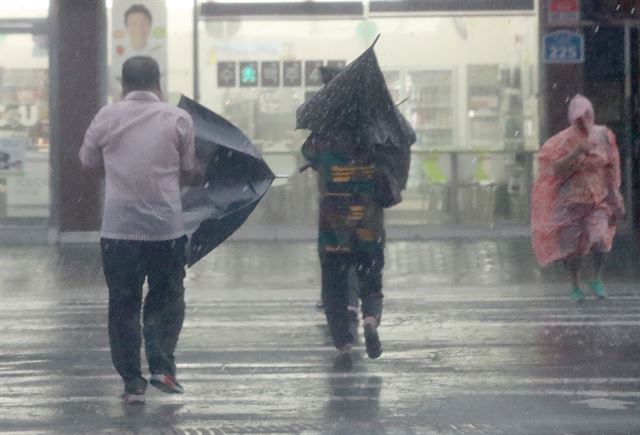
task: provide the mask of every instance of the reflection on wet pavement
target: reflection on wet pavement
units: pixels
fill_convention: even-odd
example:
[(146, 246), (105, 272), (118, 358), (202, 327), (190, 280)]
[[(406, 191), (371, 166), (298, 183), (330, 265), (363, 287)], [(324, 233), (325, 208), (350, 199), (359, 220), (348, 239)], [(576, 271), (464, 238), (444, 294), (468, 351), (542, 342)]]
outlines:
[(187, 279), (187, 316), (177, 353), (180, 380), (188, 391), (183, 396), (165, 396), (151, 388), (145, 406), (123, 408), (118, 399), (122, 387), (111, 365), (106, 330), (106, 293), (97, 245), (1, 248), (3, 271), (0, 277), (0, 383), (0, 432), (25, 433), (332, 434), (531, 433), (639, 433), (640, 392), (640, 314), (637, 254), (615, 254), (606, 275), (611, 298), (601, 303), (592, 298), (580, 306), (570, 303), (561, 269), (538, 270), (526, 240), (389, 242), (385, 272), (385, 315), (380, 331), (386, 352), (380, 360), (369, 361), (359, 343), (354, 371), (346, 374), (331, 371), (332, 353), (323, 316), (312, 307), (319, 294), (319, 271), (314, 243), (227, 243), (189, 271)]

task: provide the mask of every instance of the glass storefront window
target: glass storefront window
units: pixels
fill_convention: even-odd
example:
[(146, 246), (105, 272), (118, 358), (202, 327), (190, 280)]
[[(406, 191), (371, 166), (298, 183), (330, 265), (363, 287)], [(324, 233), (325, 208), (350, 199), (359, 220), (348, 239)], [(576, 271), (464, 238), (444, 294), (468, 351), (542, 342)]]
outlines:
[[(318, 65), (344, 65), (359, 55), (379, 33), (382, 37), (375, 48), (393, 97), (418, 134), (408, 186), (403, 203), (388, 212), (389, 222), (401, 225), (446, 222), (526, 221), (527, 198), (521, 194), (528, 191), (533, 151), (538, 149), (538, 18), (535, 13), (482, 15), (410, 14), (359, 16), (247, 16), (201, 17), (195, 29), (193, 24), (194, 2), (190, 0), (134, 1), (122, 3), (144, 3), (153, 8), (166, 8), (166, 19), (156, 21), (150, 36), (163, 39), (166, 47), (165, 92), (167, 101), (176, 104), (181, 93), (192, 97), (196, 88), (200, 102), (223, 115), (247, 133), (260, 148), (276, 174), (291, 176), (288, 182), (280, 179), (252, 218), (253, 223), (315, 223), (315, 180), (311, 170), (299, 175), (296, 169), (302, 165), (299, 149), (308, 132), (295, 130), (295, 109), (321, 87)], [(48, 104), (47, 87), (48, 54), (44, 37), (24, 34), (0, 34), (0, 130), (5, 154), (19, 155), (23, 166), (7, 159), (9, 168), (0, 169), (0, 213), (1, 218), (49, 217)], [(19, 6), (0, 1), (0, 17), (39, 20), (47, 16), (49, 0), (23, 0)], [(113, 17), (114, 1), (106, 0), (108, 27), (108, 64), (113, 67), (123, 16)], [(117, 93), (118, 83), (111, 82), (111, 91)], [(236, 0), (224, 0), (215, 3), (244, 3)], [(199, 50), (194, 53), (194, 31)], [(330, 3), (334, 0), (315, 0), (319, 3)], [(194, 55), (199, 62), (194, 72)]]
[[(498, 221), (525, 221), (526, 213), (520, 209), (528, 206), (525, 194), (532, 153), (538, 148), (538, 40), (536, 15), (510, 15), (488, 16), (378, 16), (367, 19), (344, 17), (238, 17), (202, 20), (199, 24), (199, 83), (201, 102), (231, 120), (255, 141), (276, 173), (291, 176), (301, 164), (299, 149), (308, 132), (295, 130), (295, 109), (320, 87), (316, 66), (350, 62), (369, 46), (375, 35), (381, 34), (376, 51), (390, 91), (400, 108), (417, 132), (409, 184), (403, 203), (388, 212), (389, 221), (400, 225), (448, 222), (492, 223)], [(315, 222), (313, 181), (305, 175), (294, 175), (290, 181), (276, 185), (265, 202), (261, 223), (290, 221), (311, 224)], [(269, 200), (287, 205), (269, 207)]]
[(48, 52), (45, 40), (39, 36), (28, 34), (0, 34), (0, 220), (28, 218), (48, 218), (50, 210), (49, 185), (48, 59)]
[(18, 1), (0, 1), (0, 18), (5, 19), (14, 19), (18, 18), (23, 19), (46, 18), (48, 14), (49, 2), (51, 0), (22, 0)]

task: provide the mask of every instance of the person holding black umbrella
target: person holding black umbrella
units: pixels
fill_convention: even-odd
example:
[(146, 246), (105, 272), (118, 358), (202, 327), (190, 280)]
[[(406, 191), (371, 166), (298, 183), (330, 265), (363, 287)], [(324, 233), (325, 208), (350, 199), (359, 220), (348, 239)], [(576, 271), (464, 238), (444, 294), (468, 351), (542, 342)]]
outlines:
[[(330, 128), (326, 127), (312, 132), (302, 147), (302, 153), (311, 168), (318, 172), (319, 205), (319, 228), (318, 245), (322, 274), (322, 299), (331, 336), (338, 353), (333, 363), (336, 369), (349, 370), (352, 366), (351, 350), (357, 334), (352, 321), (353, 302), (350, 303), (349, 272), (354, 269), (358, 279), (358, 291), (361, 302), (366, 351), (372, 360), (382, 355), (382, 347), (378, 332), (383, 307), (382, 274), (384, 263), (384, 227), (383, 208), (399, 202), (399, 185), (391, 174), (388, 160), (389, 152), (380, 152), (380, 148), (367, 142), (366, 137), (346, 119), (342, 119)], [(320, 71), (326, 85), (341, 71), (324, 67)]]
[(302, 147), (302, 153), (308, 163), (318, 174), (319, 204), (319, 222), (318, 247), (322, 272), (322, 299), (331, 336), (338, 353), (334, 361), (335, 369), (350, 370), (353, 364), (351, 352), (357, 334), (350, 326), (348, 278), (349, 270), (354, 269), (358, 277), (366, 350), (372, 360), (381, 356), (382, 347), (378, 332), (383, 307), (382, 278), (385, 238), (383, 209), (401, 202), (401, 192), (406, 186), (410, 161), (410, 147), (416, 140), (415, 132), (393, 103), (373, 49), (378, 37), (371, 47), (342, 70), (325, 67), (320, 69), (325, 86), (296, 110), (296, 127), (312, 131)]
[(319, 205), (319, 228), (318, 245), (322, 274), (322, 298), (332, 340), (339, 353), (334, 362), (338, 369), (348, 369), (352, 366), (351, 351), (355, 338), (355, 332), (351, 325), (351, 316), (349, 308), (348, 277), (349, 269), (354, 268), (358, 278), (367, 354), (372, 358), (377, 358), (383, 353), (377, 330), (382, 315), (382, 272), (384, 264), (384, 235), (382, 207), (378, 201), (375, 180), (376, 165), (348, 131), (336, 131), (330, 136), (311, 135), (302, 148), (303, 155), (318, 173)]
[[(180, 194), (181, 175), (191, 174), (195, 166), (194, 126), (190, 115), (185, 111), (161, 101), (160, 76), (158, 63), (150, 57), (136, 56), (127, 60), (122, 67), (123, 100), (102, 108), (94, 118), (86, 133), (79, 155), (82, 165), (89, 168), (105, 168), (106, 188), (101, 234), (101, 246), (104, 273), (109, 291), (108, 326), (112, 360), (125, 385), (122, 400), (126, 403), (143, 403), (147, 382), (141, 373), (140, 350), (143, 335), (150, 373), (150, 383), (165, 393), (183, 393), (183, 388), (177, 380), (174, 353), (182, 326), (185, 312), (184, 291), (186, 234)], [(145, 298), (142, 331), (140, 325), (143, 285), (146, 278), (149, 290)]]

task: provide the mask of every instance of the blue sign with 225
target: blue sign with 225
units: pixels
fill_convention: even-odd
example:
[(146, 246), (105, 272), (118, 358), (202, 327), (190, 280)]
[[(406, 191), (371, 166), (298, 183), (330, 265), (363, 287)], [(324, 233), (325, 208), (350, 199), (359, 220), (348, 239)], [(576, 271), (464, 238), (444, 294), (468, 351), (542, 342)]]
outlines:
[(580, 33), (563, 30), (547, 34), (544, 38), (544, 62), (550, 64), (576, 64), (584, 62), (584, 36)]

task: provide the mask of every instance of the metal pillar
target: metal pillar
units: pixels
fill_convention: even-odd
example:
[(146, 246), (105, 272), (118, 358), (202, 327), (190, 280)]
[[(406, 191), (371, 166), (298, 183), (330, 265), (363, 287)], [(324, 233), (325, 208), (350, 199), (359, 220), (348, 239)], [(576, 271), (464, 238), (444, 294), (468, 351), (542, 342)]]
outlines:
[(106, 9), (104, 0), (51, 0), (49, 11), (50, 39), (50, 111), (51, 133), (52, 202), (51, 227), (54, 233), (69, 233), (95, 231), (99, 229), (101, 217), (101, 181), (98, 174), (83, 171), (77, 156), (86, 130), (95, 113), (106, 103), (107, 75), (106, 48)]

